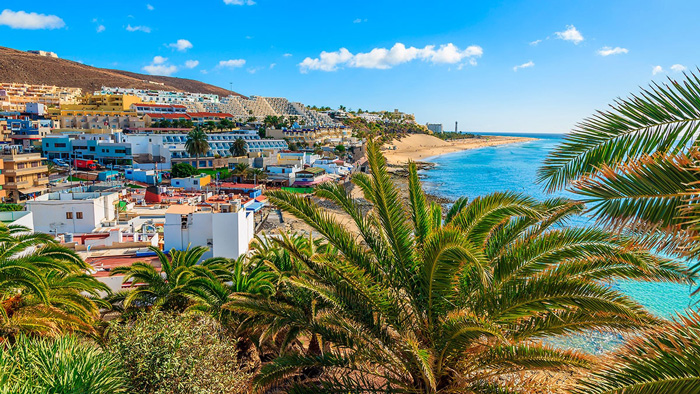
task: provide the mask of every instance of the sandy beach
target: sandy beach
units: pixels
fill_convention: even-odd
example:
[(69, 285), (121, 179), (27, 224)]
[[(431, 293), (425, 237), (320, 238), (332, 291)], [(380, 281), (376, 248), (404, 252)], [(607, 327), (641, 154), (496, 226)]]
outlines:
[(466, 150), (497, 145), (514, 143), (534, 140), (533, 138), (505, 136), (482, 136), (481, 138), (467, 139), (456, 141), (445, 141), (433, 136), (425, 134), (412, 134), (390, 144), (385, 145), (383, 152), (389, 164), (395, 165), (404, 164), (409, 160), (420, 161), (430, 157)]

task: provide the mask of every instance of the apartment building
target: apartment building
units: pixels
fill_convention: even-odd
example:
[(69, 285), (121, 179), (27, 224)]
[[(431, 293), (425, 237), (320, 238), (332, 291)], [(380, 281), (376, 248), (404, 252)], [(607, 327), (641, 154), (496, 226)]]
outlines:
[(74, 135), (56, 135), (48, 136), (42, 140), (42, 149), (43, 153), (47, 159), (62, 159), (68, 161), (75, 159), (94, 160), (104, 166), (117, 165), (131, 165), (133, 160), (131, 144), (127, 142), (119, 142), (118, 134), (76, 134)]
[(311, 128), (295, 127), (288, 129), (270, 129), (266, 130), (266, 135), (273, 138), (287, 139), (288, 141), (300, 144), (307, 144), (310, 146), (339, 143), (347, 141), (351, 138), (351, 129), (341, 126), (333, 127), (315, 127)]
[(195, 158), (186, 153), (185, 146), (187, 138), (187, 133), (165, 133), (161, 134), (147, 133), (130, 133), (121, 135), (121, 142), (131, 143), (133, 158), (138, 162), (154, 162), (163, 163), (162, 169), (169, 169), (172, 163), (181, 162), (187, 162), (198, 168), (214, 168), (225, 167), (228, 162), (225, 158), (231, 156), (230, 148), (237, 139), (243, 139), (246, 143), (247, 150), (252, 153), (270, 151), (275, 153), (288, 148), (287, 144), (284, 140), (266, 139), (261, 139), (255, 131), (238, 130), (233, 132), (212, 133), (208, 134), (209, 152), (196, 163)]
[(146, 127), (146, 121), (135, 115), (122, 115), (118, 114), (114, 115), (87, 114), (85, 115), (76, 115), (60, 116), (60, 123), (63, 128), (70, 129), (93, 130), (119, 130), (135, 128), (141, 128)]
[(132, 104), (131, 109), (136, 111), (138, 115), (155, 114), (185, 114), (188, 107), (178, 104), (165, 104), (143, 103), (139, 103), (137, 104)]
[(103, 193), (97, 192), (75, 193), (58, 193), (54, 192), (43, 195), (27, 202), (27, 210), (33, 213), (35, 231), (46, 233), (91, 233), (97, 228), (114, 223), (117, 213), (116, 204), (119, 200), (119, 193)]
[(129, 88), (107, 87), (102, 87), (100, 91), (94, 94), (107, 95), (117, 95), (124, 94), (136, 96), (144, 103), (169, 104), (178, 104), (190, 102), (211, 103), (217, 103), (221, 100), (218, 95), (212, 94), (185, 92), (178, 92), (158, 90), (134, 89)]
[(38, 196), (42, 194), (47, 190), (49, 178), (48, 175), (48, 168), (45, 163), (45, 158), (39, 153), (22, 153), (21, 147), (17, 146), (5, 146), (0, 157), (3, 169), (5, 198), (10, 201), (17, 202)]
[(425, 126), (427, 126), (428, 130), (434, 133), (442, 133), (443, 131), (443, 125), (441, 124), (431, 124), (429, 123)]
[(21, 145), (24, 151), (30, 151), (34, 149), (39, 150), (41, 149), (41, 140), (51, 132), (52, 121), (49, 119), (39, 119), (33, 120), (25, 117), (20, 119), (10, 119), (6, 120), (7, 128), (10, 133), (9, 138), (14, 145)]
[(81, 95), (81, 88), (60, 87), (49, 85), (38, 85), (15, 83), (0, 83), (0, 111), (15, 111), (20, 112), (25, 111), (27, 103), (37, 103), (42, 104), (48, 107), (57, 107), (63, 104), (73, 104), (77, 102), (77, 98)]
[(103, 115), (137, 117), (137, 112), (131, 108), (132, 105), (141, 103), (141, 100), (137, 96), (125, 94), (89, 94), (80, 97), (77, 104), (71, 104), (61, 105), (61, 109), (50, 111), (54, 115), (61, 118), (73, 116), (98, 115)]

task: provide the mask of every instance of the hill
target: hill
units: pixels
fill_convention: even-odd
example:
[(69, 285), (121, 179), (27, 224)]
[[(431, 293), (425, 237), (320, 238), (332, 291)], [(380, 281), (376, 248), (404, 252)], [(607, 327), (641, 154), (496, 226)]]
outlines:
[[(67, 87), (77, 87), (82, 88), (84, 92), (92, 92), (99, 89), (103, 86), (178, 91), (224, 95), (232, 94), (242, 96), (241, 94), (195, 80), (171, 77), (146, 75), (119, 70), (106, 69), (93, 67), (69, 60), (42, 56), (0, 46), (0, 82), (9, 82), (35, 84), (43, 84)], [(149, 81), (157, 82), (158, 84), (149, 83)]]

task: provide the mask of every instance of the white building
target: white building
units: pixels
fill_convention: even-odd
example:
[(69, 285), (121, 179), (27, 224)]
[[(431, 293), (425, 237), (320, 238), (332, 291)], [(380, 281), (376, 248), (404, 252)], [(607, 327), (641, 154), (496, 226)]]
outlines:
[(252, 212), (247, 212), (245, 208), (240, 206), (239, 201), (231, 204), (222, 204), (219, 211), (203, 210), (199, 207), (186, 205), (173, 205), (165, 212), (164, 239), (164, 250), (185, 250), (191, 246), (205, 246), (209, 248), (208, 252), (204, 254), (203, 258), (220, 257), (235, 259), (246, 253), (250, 242), (254, 237), (254, 217)]
[(321, 159), (315, 161), (313, 165), (316, 167), (322, 168), (329, 174), (341, 175), (346, 175), (352, 173), (353, 166), (340, 159)]
[(22, 226), (29, 228), (32, 232), (34, 231), (33, 216), (32, 212), (24, 211), (7, 211), (5, 212), (0, 212), (0, 221), (6, 226), (11, 226), (15, 225)]
[(89, 233), (100, 227), (114, 224), (117, 214), (116, 205), (119, 200), (119, 193), (101, 193), (97, 192), (77, 193), (58, 193), (54, 192), (42, 195), (33, 200), (28, 200), (26, 204), (28, 211), (32, 212), (35, 231), (45, 233)]

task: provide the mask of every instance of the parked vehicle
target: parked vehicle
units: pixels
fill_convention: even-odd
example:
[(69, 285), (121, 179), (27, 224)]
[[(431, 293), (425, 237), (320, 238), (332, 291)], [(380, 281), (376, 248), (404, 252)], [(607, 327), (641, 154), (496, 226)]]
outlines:
[(60, 167), (68, 167), (69, 165), (67, 162), (61, 159), (56, 158), (51, 161), (56, 165)]
[(76, 169), (94, 171), (98, 169), (98, 165), (95, 161), (91, 160), (75, 159), (74, 162), (74, 166)]

